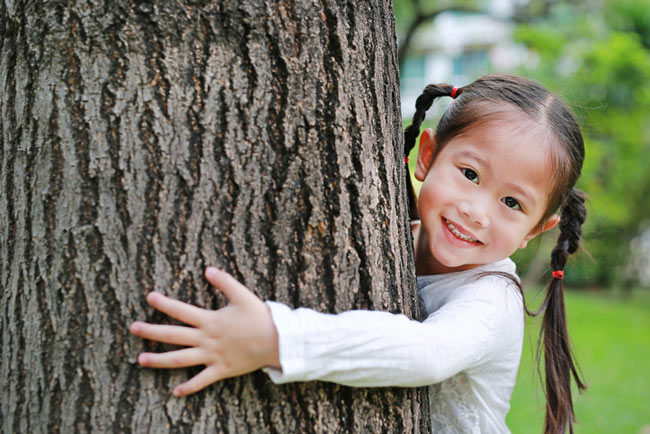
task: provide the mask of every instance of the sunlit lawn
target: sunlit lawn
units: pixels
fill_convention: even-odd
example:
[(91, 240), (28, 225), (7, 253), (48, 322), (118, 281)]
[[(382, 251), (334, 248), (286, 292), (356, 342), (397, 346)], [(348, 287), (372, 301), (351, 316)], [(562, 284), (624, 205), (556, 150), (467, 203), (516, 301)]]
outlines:
[[(567, 291), (566, 299), (569, 329), (575, 352), (589, 387), (586, 393), (578, 394), (574, 392), (578, 422), (575, 433), (650, 433), (650, 291), (636, 292), (628, 300), (610, 295), (589, 292)], [(513, 393), (511, 410), (506, 420), (513, 433), (542, 433), (544, 407), (544, 397), (540, 382), (536, 376), (534, 366), (534, 348), (536, 343), (538, 324), (537, 319), (533, 324), (529, 323), (517, 384)]]

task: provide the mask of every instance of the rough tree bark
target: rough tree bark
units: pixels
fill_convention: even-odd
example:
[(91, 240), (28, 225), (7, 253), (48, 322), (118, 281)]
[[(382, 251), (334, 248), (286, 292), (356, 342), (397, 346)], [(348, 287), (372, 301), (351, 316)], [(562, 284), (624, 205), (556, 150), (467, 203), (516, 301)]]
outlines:
[(134, 320), (167, 321), (145, 304), (144, 295), (153, 289), (204, 307), (222, 307), (227, 301), (208, 288), (201, 273), (208, 264), (226, 268), (263, 298), (334, 313), (358, 307), (418, 315), (406, 212), (395, 38), (391, 1), (270, 0), (228, 1), (146, 1), (108, 0), (32, 1), (0, 1), (0, 309), (0, 403), (2, 432), (427, 432), (426, 397), (421, 389), (354, 389), (320, 382), (275, 386), (260, 372), (219, 383), (191, 397), (176, 400), (169, 391), (194, 372), (141, 369), (135, 361), (139, 351), (165, 349), (130, 336), (127, 326)]

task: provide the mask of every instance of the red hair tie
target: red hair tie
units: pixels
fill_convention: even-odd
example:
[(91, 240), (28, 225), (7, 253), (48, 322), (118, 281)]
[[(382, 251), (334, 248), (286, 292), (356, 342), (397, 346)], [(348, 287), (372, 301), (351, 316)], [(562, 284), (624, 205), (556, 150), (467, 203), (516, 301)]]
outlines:
[(458, 87), (454, 86), (451, 91), (451, 92), (450, 96), (454, 99), (456, 98), (457, 94), (457, 93), (459, 89)]
[(408, 164), (409, 162), (409, 158), (407, 155), (404, 160), (405, 164)]
[(564, 274), (563, 270), (557, 270), (552, 272), (552, 276), (557, 279), (563, 279), (564, 275)]

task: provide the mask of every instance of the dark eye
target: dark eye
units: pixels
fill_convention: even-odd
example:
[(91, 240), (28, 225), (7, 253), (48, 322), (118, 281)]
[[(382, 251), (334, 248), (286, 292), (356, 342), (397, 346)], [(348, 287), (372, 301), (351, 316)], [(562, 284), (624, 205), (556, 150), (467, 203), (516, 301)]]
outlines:
[(515, 199), (511, 197), (506, 197), (502, 199), (503, 203), (510, 208), (517, 210), (521, 210), (521, 206), (519, 202)]
[(479, 180), (478, 174), (473, 170), (468, 168), (465, 168), (461, 169), (464, 176), (469, 180), (477, 184), (478, 184)]

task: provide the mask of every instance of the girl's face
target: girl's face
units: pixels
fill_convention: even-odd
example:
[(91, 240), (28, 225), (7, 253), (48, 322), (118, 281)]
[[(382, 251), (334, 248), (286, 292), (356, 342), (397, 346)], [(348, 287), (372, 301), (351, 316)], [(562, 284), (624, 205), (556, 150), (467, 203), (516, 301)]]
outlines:
[[(429, 269), (432, 274), (463, 270), (506, 258), (540, 232), (540, 221), (547, 210), (553, 179), (547, 142), (544, 138), (544, 130), (533, 122), (514, 115), (500, 121), (488, 121), (470, 128), (460, 135), (453, 138), (439, 150), (433, 131), (429, 129), (422, 133), (415, 177), (424, 182), (420, 192), (418, 206), (422, 224), (433, 261)], [(556, 215), (545, 222), (541, 231), (548, 230), (560, 220)]]

